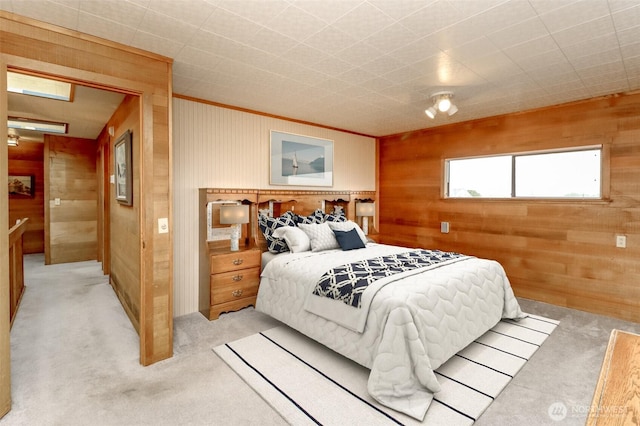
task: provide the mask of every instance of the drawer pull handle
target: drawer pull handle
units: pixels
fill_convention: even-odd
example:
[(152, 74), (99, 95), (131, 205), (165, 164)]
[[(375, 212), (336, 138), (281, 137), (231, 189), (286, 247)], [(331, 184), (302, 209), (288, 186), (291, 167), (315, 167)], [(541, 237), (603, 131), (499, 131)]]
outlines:
[(237, 282), (242, 280), (243, 279), (243, 275), (236, 275), (232, 277), (233, 281)]
[(243, 263), (243, 259), (235, 259), (234, 261), (233, 259), (233, 264), (236, 265), (241, 265)]
[(234, 290), (232, 293), (232, 294), (234, 297), (238, 297), (242, 296), (243, 290), (241, 289), (237, 289), (239, 290)]

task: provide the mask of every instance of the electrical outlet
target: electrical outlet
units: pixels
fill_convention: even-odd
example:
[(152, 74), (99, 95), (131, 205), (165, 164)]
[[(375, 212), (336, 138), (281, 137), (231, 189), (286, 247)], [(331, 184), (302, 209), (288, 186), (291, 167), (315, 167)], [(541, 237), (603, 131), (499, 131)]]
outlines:
[(441, 233), (449, 233), (450, 227), (450, 226), (449, 222), (441, 222)]
[(621, 248), (626, 248), (626, 236), (622, 235), (617, 235), (616, 238), (616, 247)]

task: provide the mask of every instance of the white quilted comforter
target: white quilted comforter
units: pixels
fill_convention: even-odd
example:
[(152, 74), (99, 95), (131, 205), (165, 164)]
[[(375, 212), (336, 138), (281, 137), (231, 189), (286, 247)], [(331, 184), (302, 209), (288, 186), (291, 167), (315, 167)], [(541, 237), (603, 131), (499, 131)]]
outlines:
[(523, 316), (502, 266), (495, 261), (473, 258), (435, 268), (394, 281), (378, 290), (371, 303), (364, 331), (359, 333), (304, 310), (307, 297), (318, 297), (311, 294), (316, 283), (328, 269), (360, 260), (410, 250), (406, 248), (369, 243), (365, 249), (347, 251), (335, 250), (278, 255), (266, 265), (263, 271), (257, 300), (256, 309), (277, 319), (339, 353), (370, 369), (368, 388), (370, 395), (383, 404), (422, 421), (435, 393), (441, 389), (433, 371), (455, 354), (491, 328), (502, 318), (518, 318)]

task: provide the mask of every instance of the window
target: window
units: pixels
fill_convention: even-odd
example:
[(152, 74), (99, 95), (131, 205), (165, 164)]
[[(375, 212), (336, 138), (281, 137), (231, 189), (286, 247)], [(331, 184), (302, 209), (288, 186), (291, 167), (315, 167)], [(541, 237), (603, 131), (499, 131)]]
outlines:
[(602, 147), (587, 147), (582, 149), (548, 152), (541, 152), (460, 159), (450, 159), (445, 161), (445, 196), (449, 198), (562, 198), (601, 199), (602, 163)]

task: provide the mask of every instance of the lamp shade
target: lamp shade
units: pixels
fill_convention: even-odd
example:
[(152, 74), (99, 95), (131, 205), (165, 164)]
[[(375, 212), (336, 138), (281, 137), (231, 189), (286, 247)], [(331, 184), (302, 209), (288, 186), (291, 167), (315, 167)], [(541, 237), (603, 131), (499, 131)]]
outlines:
[(249, 222), (249, 206), (240, 204), (241, 205), (224, 205), (220, 206), (220, 224), (244, 224)]
[(375, 203), (366, 203), (362, 202), (360, 203), (356, 203), (356, 216), (362, 217), (373, 216), (374, 216), (375, 208)]

